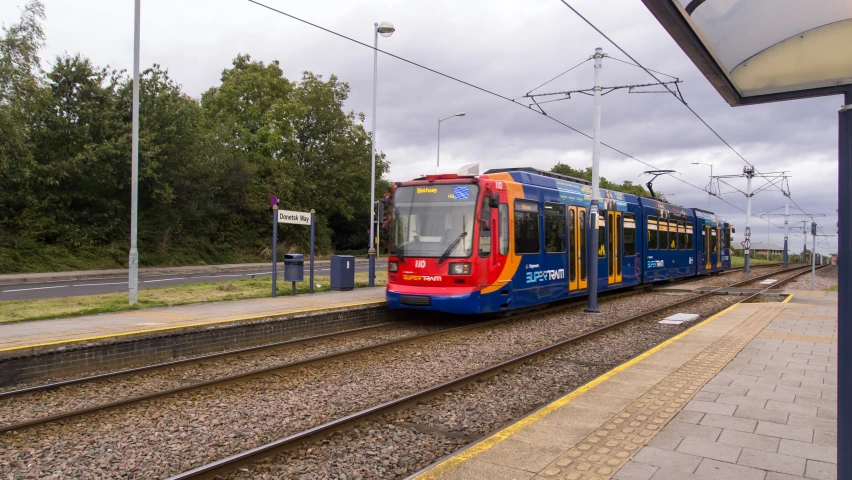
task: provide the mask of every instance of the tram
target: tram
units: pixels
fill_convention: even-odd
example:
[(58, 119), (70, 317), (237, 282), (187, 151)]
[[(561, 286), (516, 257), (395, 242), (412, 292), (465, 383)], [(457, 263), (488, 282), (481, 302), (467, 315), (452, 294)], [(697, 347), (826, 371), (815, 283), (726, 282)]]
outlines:
[(729, 269), (732, 227), (711, 212), (695, 208), (685, 208), (652, 199), (601, 189), (597, 253), (598, 279), (588, 279), (587, 239), (591, 185), (589, 181), (531, 168), (492, 169), (481, 175), (438, 174), (396, 184), (388, 201), (390, 214), (387, 301), (388, 308), (430, 310), (460, 314), (484, 314), (532, 306), (585, 295), (589, 281), (596, 281), (600, 292), (691, 276), (704, 275)]

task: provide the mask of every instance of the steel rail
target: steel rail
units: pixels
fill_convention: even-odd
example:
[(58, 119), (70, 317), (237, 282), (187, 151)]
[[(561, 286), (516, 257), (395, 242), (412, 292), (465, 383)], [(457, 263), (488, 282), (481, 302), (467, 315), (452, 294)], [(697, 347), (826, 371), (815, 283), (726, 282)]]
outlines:
[[(486, 327), (505, 322), (567, 309), (583, 301), (582, 296), (561, 302), (557, 305), (543, 308), (530, 308), (490, 320), (401, 338), (385, 342), (287, 363), (218, 378), (176, 388), (130, 397), (112, 402), (37, 418), (22, 422), (0, 426), (0, 433), (27, 428), (47, 423), (111, 409), (143, 401), (215, 386), (223, 386), (231, 383), (269, 374), (282, 370), (305, 366), (338, 358), (418, 341), (430, 337)], [(614, 292), (606, 297), (610, 299), (616, 297), (635, 294), (635, 290), (630, 292)], [(292, 343), (301, 343), (307, 339), (301, 339)]]
[[(170, 477), (166, 480), (179, 480), (213, 478), (230, 472), (239, 467), (274, 455), (320, 435), (344, 429), (370, 418), (401, 409), (408, 405), (426, 400), (452, 389), (458, 389), (474, 381), (492, 376), (503, 370), (517, 366), (545, 353), (558, 349), (626, 324), (659, 314), (664, 311), (714, 295), (714, 292), (708, 292), (638, 314), (559, 341), (555, 343), (458, 377), (397, 398), (325, 423), (303, 431), (189, 470)], [(782, 272), (776, 272), (739, 282), (735, 285), (750, 283), (771, 275), (807, 268), (810, 266), (786, 269)], [(793, 274), (786, 282), (808, 271)], [(748, 299), (744, 299), (735, 303), (742, 303)]]
[(21, 395), (58, 389), (62, 387), (101, 380), (119, 378), (133, 374), (154, 370), (178, 366), (186, 366), (213, 359), (249, 353), (258, 353), (265, 350), (291, 346), (308, 342), (323, 340), (346, 335), (395, 326), (391, 321), (382, 324), (351, 329), (309, 337), (305, 337), (260, 345), (234, 350), (230, 350), (175, 360), (157, 363), (110, 372), (37, 385), (8, 391), (0, 392), (0, 400)]
[[(332, 338), (370, 330), (396, 326), (391, 322), (381, 324), (308, 337), (294, 339), (231, 350), (157, 363), (115, 371), (64, 380), (17, 389), (0, 392), (0, 400), (17, 396), (45, 391), (55, 390), (63, 387), (101, 380), (118, 378), (148, 371), (179, 366), (186, 366), (209, 360), (250, 353), (257, 353), (266, 350), (290, 346), (302, 343)], [(739, 271), (744, 267), (733, 267), (715, 274), (724, 274)], [(701, 280), (697, 275), (688, 277), (682, 277), (673, 280)], [(780, 263), (753, 265), (752, 268), (762, 267), (779, 266)]]
[[(287, 363), (204, 381), (185, 386), (126, 398), (107, 403), (10, 424), (0, 426), (0, 433), (19, 430), (88, 414), (101, 412), (127, 405), (149, 400), (216, 386), (222, 386), (284, 370), (300, 367), (366, 352), (384, 349), (391, 346), (401, 345), (436, 336), (492, 326), (503, 322), (551, 313), (566, 309), (585, 301), (583, 296), (561, 301), (555, 305), (543, 307), (533, 307), (491, 320), (411, 336), (363, 347)], [(774, 272), (740, 282), (730, 286), (720, 287), (687, 300), (702, 298), (713, 294), (718, 290), (748, 283), (770, 276), (804, 267), (796, 267), (778, 272)], [(609, 299), (636, 294), (652, 287), (653, 284), (641, 285), (639, 290), (612, 292), (604, 297)], [(285, 343), (301, 343), (310, 339), (301, 339)], [(663, 308), (679, 305), (685, 301), (680, 301)], [(126, 371), (120, 372), (123, 376)], [(331, 336), (338, 334), (327, 334)], [(224, 356), (218, 354), (213, 356)]]

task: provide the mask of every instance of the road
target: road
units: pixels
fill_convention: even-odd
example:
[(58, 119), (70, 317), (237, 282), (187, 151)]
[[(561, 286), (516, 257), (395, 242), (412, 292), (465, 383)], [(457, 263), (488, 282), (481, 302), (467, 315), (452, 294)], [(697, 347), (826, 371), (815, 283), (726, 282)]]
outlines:
[[(0, 301), (11, 300), (24, 300), (127, 292), (128, 284), (127, 279), (115, 278), (102, 279), (61, 281), (38, 283), (12, 284), (0, 286)], [(264, 270), (259, 269), (210, 274), (177, 275), (161, 276), (145, 276), (139, 278), (139, 288), (143, 289), (200, 282), (217, 282), (250, 278), (261, 278), (271, 276), (271, 266)], [(315, 267), (315, 276), (328, 276), (331, 268), (325, 264)], [(368, 265), (358, 263), (355, 267), (355, 272), (368, 272)], [(386, 263), (377, 262), (376, 266), (377, 272), (387, 268)], [(283, 276), (283, 268), (279, 272), (279, 282)], [(305, 269), (305, 278), (309, 273), (306, 264)]]

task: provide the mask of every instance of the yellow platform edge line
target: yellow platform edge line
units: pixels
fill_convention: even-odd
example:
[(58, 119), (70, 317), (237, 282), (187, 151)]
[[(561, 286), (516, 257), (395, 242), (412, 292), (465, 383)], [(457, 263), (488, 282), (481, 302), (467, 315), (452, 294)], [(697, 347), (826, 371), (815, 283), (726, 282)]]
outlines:
[(605, 382), (620, 372), (639, 362), (670, 344), (688, 335), (698, 328), (712, 321), (744, 304), (736, 303), (696, 325), (631, 359), (585, 384), (566, 395), (540, 408), (527, 416), (441, 462), (425, 471), (411, 478), (415, 480), (429, 480), (436, 479), (454, 469), (464, 462), (470, 460), (492, 448), (522, 430), (533, 424), (577, 398), (596, 386)]
[(3, 348), (0, 348), (0, 353), (17, 350), (43, 347), (68, 343), (81, 342), (110, 338), (172, 330), (212, 325), (233, 322), (246, 321), (283, 315), (290, 315), (311, 312), (318, 312), (346, 308), (384, 304), (385, 300), (380, 301), (364, 302), (309, 309), (293, 310), (254, 316), (233, 318), (200, 323), (180, 325), (150, 329), (87, 337), (83, 337), (36, 344)]
[(790, 294), (780, 303), (789, 303), (792, 299), (794, 295), (795, 294)]

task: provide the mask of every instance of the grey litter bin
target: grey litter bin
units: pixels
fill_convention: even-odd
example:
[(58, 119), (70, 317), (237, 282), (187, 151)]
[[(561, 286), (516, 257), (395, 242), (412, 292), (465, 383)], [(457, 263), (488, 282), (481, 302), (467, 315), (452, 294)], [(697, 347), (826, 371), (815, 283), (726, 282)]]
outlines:
[(284, 274), (284, 280), (291, 282), (301, 282), (304, 278), (304, 256), (300, 254), (284, 254), (284, 265), (285, 269)]
[(330, 286), (332, 291), (346, 291), (354, 289), (355, 265), (355, 260), (354, 256), (331, 256), (331, 275)]

